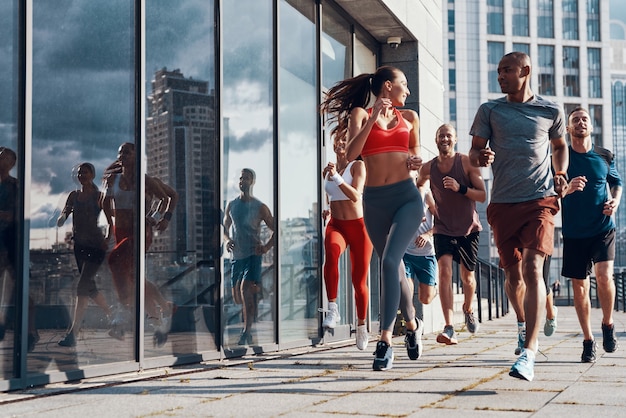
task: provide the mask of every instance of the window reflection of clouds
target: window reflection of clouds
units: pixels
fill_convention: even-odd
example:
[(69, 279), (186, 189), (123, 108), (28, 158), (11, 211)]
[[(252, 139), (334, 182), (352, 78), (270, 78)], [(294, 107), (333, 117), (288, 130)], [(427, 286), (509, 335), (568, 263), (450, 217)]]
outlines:
[(272, 157), (273, 153), (272, 54), (272, 9), (270, 0), (243, 0), (235, 2), (225, 2), (222, 9), (223, 19), (227, 24), (223, 25), (223, 76), (222, 107), (224, 116), (228, 121), (228, 132), (225, 132), (225, 139), (229, 143), (223, 166), (227, 168), (225, 189), (226, 201), (238, 195), (238, 181), (241, 169), (245, 167), (251, 167), (257, 172), (257, 181), (254, 188), (254, 194), (274, 211), (272, 206), (274, 185)]
[(66, 192), (75, 188), (68, 169), (80, 161), (92, 161), (99, 173), (115, 157), (117, 148), (121, 142), (132, 140), (133, 89), (131, 40), (132, 32), (132, 3), (122, 0), (94, 2), (87, 0), (49, 2), (35, 1), (33, 7), (33, 58), (34, 62), (33, 85), (33, 154), (31, 200), (31, 231), (48, 226), (48, 220)]

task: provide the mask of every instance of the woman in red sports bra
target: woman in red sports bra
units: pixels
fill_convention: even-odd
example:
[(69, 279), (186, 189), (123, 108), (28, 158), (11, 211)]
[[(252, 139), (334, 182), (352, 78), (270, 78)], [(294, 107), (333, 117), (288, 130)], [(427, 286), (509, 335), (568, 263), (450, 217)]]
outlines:
[[(403, 106), (410, 93), (404, 73), (395, 67), (383, 66), (373, 74), (363, 74), (340, 82), (329, 90), (320, 110), (329, 114), (329, 121), (337, 123), (330, 135), (341, 138), (347, 138), (347, 160), (351, 161), (362, 155), (367, 173), (363, 196), (364, 218), (368, 234), (381, 261), (381, 337), (377, 344), (373, 366), (373, 370), (387, 370), (392, 368), (393, 354), (391, 339), (398, 306), (407, 322), (407, 332), (405, 344), (410, 359), (415, 360), (421, 355), (421, 336), (423, 329), (421, 321), (416, 319), (410, 287), (404, 273), (402, 257), (421, 221), (423, 209), (421, 196), (414, 183), (411, 170), (418, 170), (422, 162), (419, 153), (419, 119), (416, 111), (396, 109)], [(371, 110), (366, 108), (372, 93), (376, 98)]]

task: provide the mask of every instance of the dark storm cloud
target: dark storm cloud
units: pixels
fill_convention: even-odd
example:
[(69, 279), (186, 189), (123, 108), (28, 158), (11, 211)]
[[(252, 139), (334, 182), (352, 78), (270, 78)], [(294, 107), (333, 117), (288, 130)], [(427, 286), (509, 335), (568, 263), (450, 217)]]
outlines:
[(229, 152), (252, 151), (259, 149), (268, 142), (272, 141), (272, 132), (269, 130), (263, 130), (255, 129), (246, 132), (245, 134), (239, 137), (230, 139), (229, 144)]

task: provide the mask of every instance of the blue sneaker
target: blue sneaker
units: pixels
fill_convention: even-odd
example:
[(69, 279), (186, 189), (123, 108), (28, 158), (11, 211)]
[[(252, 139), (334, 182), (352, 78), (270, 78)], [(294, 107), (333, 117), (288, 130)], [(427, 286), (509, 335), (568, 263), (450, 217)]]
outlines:
[(546, 319), (544, 326), (544, 335), (549, 337), (553, 335), (557, 328), (557, 320), (558, 310), (556, 306), (554, 306), (553, 309), (554, 314), (554, 318), (552, 319)]
[(394, 356), (392, 347), (387, 343), (383, 341), (379, 341), (376, 346), (375, 357), (373, 364), (373, 370), (378, 371), (383, 371), (391, 369), (393, 366), (393, 362)]
[(534, 377), (534, 372), (535, 354), (532, 350), (523, 349), (520, 356), (511, 368), (509, 374), (510, 376), (529, 381), (532, 381)]

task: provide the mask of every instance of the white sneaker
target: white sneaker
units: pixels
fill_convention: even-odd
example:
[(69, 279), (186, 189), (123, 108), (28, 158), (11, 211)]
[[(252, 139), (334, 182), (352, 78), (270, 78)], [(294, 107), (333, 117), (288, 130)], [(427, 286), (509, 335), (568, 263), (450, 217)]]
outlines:
[(329, 302), (328, 311), (322, 325), (324, 328), (328, 328), (333, 329), (341, 318), (340, 317), (337, 304), (333, 302)]
[(367, 329), (367, 325), (363, 324), (364, 325), (359, 325), (357, 326), (356, 335), (356, 345), (359, 350), (364, 350), (367, 348), (369, 340), (369, 335)]

